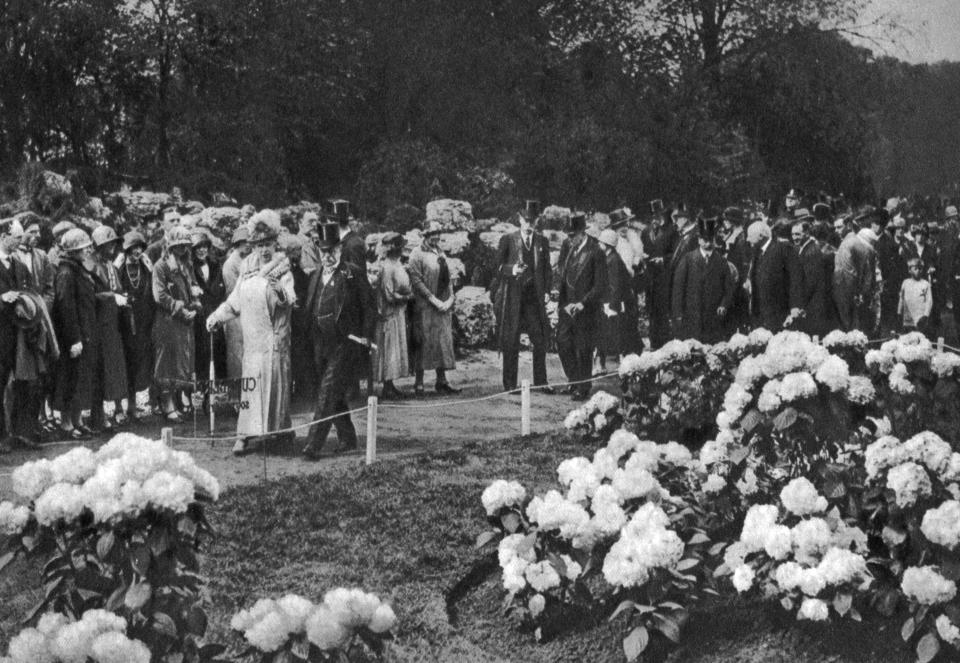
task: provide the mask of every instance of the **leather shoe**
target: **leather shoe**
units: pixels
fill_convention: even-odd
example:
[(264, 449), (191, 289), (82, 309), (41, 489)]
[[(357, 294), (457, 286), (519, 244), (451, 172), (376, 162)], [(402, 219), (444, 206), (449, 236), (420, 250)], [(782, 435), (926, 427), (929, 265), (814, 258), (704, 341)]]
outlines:
[(584, 401), (588, 399), (589, 394), (585, 392), (575, 391), (571, 396), (571, 401)]
[(442, 394), (457, 394), (461, 393), (461, 389), (456, 388), (452, 387), (449, 383), (443, 382), (445, 383), (438, 383), (435, 387), (436, 392)]
[(303, 446), (302, 455), (309, 460), (319, 460), (322, 456), (321, 452), (323, 444), (316, 444), (312, 441)]
[(555, 395), (558, 391), (553, 387), (548, 385), (544, 385), (536, 388), (536, 390), (543, 394), (551, 395)]

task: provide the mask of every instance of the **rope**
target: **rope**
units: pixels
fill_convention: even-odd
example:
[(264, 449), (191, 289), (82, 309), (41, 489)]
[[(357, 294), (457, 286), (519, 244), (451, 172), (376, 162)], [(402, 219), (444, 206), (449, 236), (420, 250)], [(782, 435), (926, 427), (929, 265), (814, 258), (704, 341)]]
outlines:
[[(292, 432), (343, 416), (348, 416), (359, 412), (366, 411), (367, 406), (363, 406), (352, 410), (337, 413), (333, 415), (316, 420), (300, 424), (286, 428), (266, 433), (262, 436), (272, 436)], [(173, 441), (197, 441), (204, 442), (246, 438), (249, 437), (260, 437), (259, 435), (239, 434), (232, 434), (221, 437), (188, 437), (172, 436)]]

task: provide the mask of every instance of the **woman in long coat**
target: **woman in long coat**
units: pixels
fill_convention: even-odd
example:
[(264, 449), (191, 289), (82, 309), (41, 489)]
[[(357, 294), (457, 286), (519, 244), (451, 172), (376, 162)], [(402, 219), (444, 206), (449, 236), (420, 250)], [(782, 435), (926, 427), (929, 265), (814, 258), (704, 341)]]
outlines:
[(630, 308), (630, 300), (635, 298), (631, 285), (631, 277), (617, 249), (618, 237), (615, 231), (606, 228), (601, 234), (598, 241), (605, 254), (608, 279), (607, 296), (600, 314), (598, 353), (601, 357), (617, 359), (631, 347), (638, 335), (635, 307)]
[(223, 331), (218, 329), (212, 332), (206, 331), (205, 320), (225, 301), (226, 295), (220, 263), (210, 255), (211, 240), (205, 234), (195, 233), (192, 238), (194, 277), (202, 292), (200, 296), (201, 309), (196, 317), (194, 326), (196, 347), (196, 373), (198, 377), (204, 379), (208, 378), (211, 355), (211, 336), (213, 340), (213, 355), (216, 378), (221, 379), (226, 378), (226, 349)]
[[(121, 318), (128, 316), (127, 300), (120, 281), (118, 271), (113, 262), (120, 241), (113, 229), (106, 225), (95, 228), (92, 237), (96, 249), (95, 273), (97, 277), (96, 305), (98, 325), (98, 341), (97, 371), (94, 376), (91, 409), (91, 424), (94, 429), (110, 430), (113, 426), (104, 419), (104, 401), (113, 401), (118, 405), (127, 395), (127, 388), (125, 351), (121, 333)], [(122, 411), (117, 407), (118, 423), (123, 423)]]
[[(240, 268), (244, 259), (252, 252), (249, 243), (249, 231), (246, 225), (242, 225), (234, 231), (231, 243), (231, 250), (222, 267), (222, 274), (225, 296), (229, 296), (235, 287), (240, 275)], [(230, 379), (237, 379), (241, 377), (243, 349), (242, 342), (242, 333), (239, 319), (234, 319), (226, 322), (223, 328), (226, 350), (226, 377)]]
[(152, 269), (144, 253), (147, 245), (144, 236), (136, 231), (129, 231), (123, 238), (123, 261), (119, 268), (120, 283), (128, 298), (129, 314), (121, 319), (127, 372), (127, 417), (132, 420), (137, 419), (136, 394), (151, 387), (153, 373), (153, 350), (151, 334), (154, 316), (155, 304), (152, 294)]
[(447, 381), (445, 372), (456, 368), (453, 343), (452, 314), (454, 300), (452, 279), (445, 255), (439, 247), (439, 238), (442, 228), (438, 222), (431, 222), (424, 233), (423, 245), (412, 252), (408, 265), (408, 271), (415, 298), (414, 332), (415, 344), (414, 364), (415, 368), (415, 394), (422, 395), (424, 391), (423, 383), (425, 370), (436, 369), (436, 390), (440, 393), (459, 393)]
[(86, 232), (77, 228), (66, 231), (61, 241), (62, 252), (60, 256), (55, 279), (55, 293), (53, 309), (53, 323), (62, 351), (57, 364), (57, 377), (53, 405), (61, 414), (61, 430), (74, 439), (87, 439), (91, 431), (82, 424), (81, 412), (89, 403), (91, 396), (91, 382), (94, 370), (92, 342), (97, 332), (96, 301), (94, 277), (84, 266), (84, 262), (92, 266), (92, 242)]
[(247, 450), (247, 438), (267, 435), (290, 425), (289, 409), (291, 376), (290, 363), (290, 343), (291, 315), (296, 297), (289, 261), (284, 254), (276, 252), (276, 241), (280, 226), (279, 214), (265, 209), (250, 219), (250, 240), (257, 248), (243, 261), (239, 280), (225, 302), (207, 319), (206, 326), (210, 331), (226, 321), (239, 317), (243, 338), (243, 354), (241, 403), (237, 425), (238, 440), (233, 453), (242, 453)]
[(194, 282), (190, 253), (190, 236), (188, 230), (174, 226), (167, 234), (167, 244), (164, 254), (154, 267), (152, 287), (157, 310), (152, 333), (152, 338), (155, 351), (154, 379), (162, 394), (163, 412), (169, 421), (180, 421), (176, 401), (182, 392), (191, 390), (195, 361), (193, 321), (200, 307), (199, 298), (200, 290)]
[(386, 254), (381, 260), (381, 270), (377, 293), (378, 318), (377, 331), (378, 359), (378, 379), (383, 382), (381, 398), (402, 398), (403, 394), (393, 384), (393, 380), (410, 375), (408, 352), (406, 312), (408, 303), (413, 297), (410, 278), (400, 259), (405, 243), (404, 237), (396, 233), (389, 233), (381, 239)]

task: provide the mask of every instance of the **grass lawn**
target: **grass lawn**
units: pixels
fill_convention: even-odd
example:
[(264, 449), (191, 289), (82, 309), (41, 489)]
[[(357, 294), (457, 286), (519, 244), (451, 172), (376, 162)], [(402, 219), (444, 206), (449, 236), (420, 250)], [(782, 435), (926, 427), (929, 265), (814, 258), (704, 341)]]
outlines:
[[(592, 455), (593, 450), (561, 437), (538, 437), (468, 444), (459, 449), (384, 461), (369, 467), (329, 468), (312, 475), (286, 478), (259, 485), (230, 489), (209, 514), (218, 536), (205, 548), (204, 569), (210, 580), (211, 640), (240, 645), (236, 635), (229, 632), (229, 619), (238, 609), (250, 606), (257, 598), (296, 592), (318, 601), (326, 590), (339, 586), (357, 586), (391, 601), (398, 616), (397, 639), (390, 647), (389, 661), (478, 661), (558, 662), (623, 661), (619, 640), (625, 628), (621, 621), (590, 630), (569, 633), (539, 646), (529, 634), (519, 633), (500, 611), (503, 596), (497, 572), (458, 602), (454, 624), (448, 620), (446, 594), (480, 558), (473, 543), (486, 524), (479, 494), (493, 478), (519, 479), (529, 490), (542, 491), (554, 486), (556, 465), (574, 455)], [(764, 661), (816, 663), (906, 662), (914, 659), (899, 640), (899, 622), (824, 627), (781, 622), (778, 610), (736, 603), (693, 617), (682, 647), (669, 659), (677, 662)], [(0, 652), (38, 595), (36, 569), (20, 561), (0, 578)]]

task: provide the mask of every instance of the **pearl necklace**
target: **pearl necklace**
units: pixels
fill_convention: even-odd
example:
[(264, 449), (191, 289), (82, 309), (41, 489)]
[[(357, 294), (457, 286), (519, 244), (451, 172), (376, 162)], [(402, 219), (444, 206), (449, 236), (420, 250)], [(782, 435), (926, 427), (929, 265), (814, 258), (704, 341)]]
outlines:
[(142, 276), (141, 270), (141, 266), (138, 261), (136, 265), (136, 278), (131, 271), (129, 262), (125, 265), (127, 274), (131, 284), (133, 290), (135, 291), (139, 290), (141, 280)]

